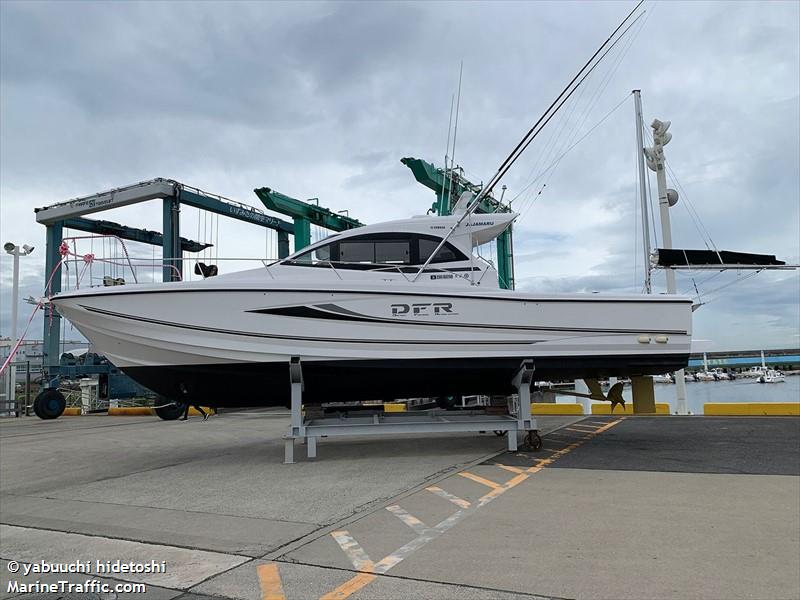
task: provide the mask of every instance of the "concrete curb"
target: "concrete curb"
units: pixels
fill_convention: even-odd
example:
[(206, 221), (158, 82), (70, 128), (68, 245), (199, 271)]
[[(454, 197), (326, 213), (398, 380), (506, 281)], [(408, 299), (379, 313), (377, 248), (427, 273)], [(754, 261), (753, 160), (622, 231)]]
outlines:
[(531, 415), (583, 415), (583, 407), (579, 404), (531, 403)]
[[(625, 406), (624, 409), (619, 405), (615, 407), (613, 413), (611, 411), (611, 404), (604, 404), (596, 403), (591, 406), (591, 415), (609, 415), (613, 414), (626, 415), (634, 415), (633, 404), (628, 402)], [(656, 415), (670, 415), (670, 407), (668, 403), (655, 403)], [(651, 415), (653, 413), (647, 413)]]
[(750, 403), (704, 403), (704, 415), (723, 416), (800, 416), (800, 402), (754, 402)]

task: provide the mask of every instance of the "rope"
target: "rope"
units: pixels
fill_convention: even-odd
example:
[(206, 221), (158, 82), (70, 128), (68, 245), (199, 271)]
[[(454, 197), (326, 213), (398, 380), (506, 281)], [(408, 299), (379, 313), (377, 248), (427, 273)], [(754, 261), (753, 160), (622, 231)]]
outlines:
[[(619, 67), (652, 13), (647, 12), (637, 28), (629, 37), (624, 47), (614, 60), (590, 98), (585, 109), (573, 126), (567, 137), (567, 144), (572, 143), (578, 131), (582, 127), (597, 104), (610, 83)], [(556, 168), (566, 154), (566, 151), (555, 161), (549, 174), (544, 184), (525, 210), (525, 215), (530, 210), (534, 203), (542, 194), (554, 173)], [(599, 122), (603, 121), (627, 100), (628, 95)], [(575, 107), (580, 100), (580, 94), (576, 101)], [(568, 148), (573, 149), (577, 142)], [(586, 136), (583, 136), (580, 141)]]
[(18, 338), (9, 355), (0, 369), (0, 376), (4, 373), (14, 358), (21, 344), (38, 309), (43, 305), (43, 301), (40, 300), (29, 318), (22, 335)]
[[(21, 344), (24, 340), (33, 319), (36, 313), (44, 304), (44, 300), (40, 299), (31, 314), (22, 333), (17, 340), (7, 358), (0, 369), (0, 376), (4, 373), (14, 358)], [(63, 258), (56, 264), (47, 281), (45, 288), (46, 294), (49, 302), (51, 295), (50, 291), (53, 278), (67, 258), (64, 252), (64, 248), (69, 253), (69, 248), (65, 241), (59, 247), (59, 252)]]

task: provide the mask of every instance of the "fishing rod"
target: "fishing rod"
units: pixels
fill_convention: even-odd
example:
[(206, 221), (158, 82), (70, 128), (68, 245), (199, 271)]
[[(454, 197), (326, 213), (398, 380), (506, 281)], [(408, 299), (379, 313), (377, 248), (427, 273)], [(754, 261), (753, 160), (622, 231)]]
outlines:
[[(583, 66), (526, 134), (500, 166), (497, 172), (484, 188), (489, 193), (523, 152), (539, 132), (578, 88), (605, 56), (630, 28), (644, 13), (636, 17), (623, 32), (603, 54), (598, 61), (589, 69), (596, 58), (606, 47), (644, 2), (644, 0), (640, 0), (634, 8), (617, 27), (612, 33)], [(584, 73), (588, 68), (589, 72)], [(573, 86), (577, 80), (577, 85)]]
[[(416, 281), (419, 276), (430, 263), (444, 245), (455, 230), (479, 205), (481, 200), (488, 195), (530, 144), (558, 111), (600, 63), (608, 53), (625, 35), (644, 13), (643, 11), (625, 27), (626, 24), (641, 6), (645, 0), (640, 0), (599, 48), (595, 52), (534, 124), (500, 166), (495, 174), (470, 203), (464, 212), (450, 229), (419, 270), (412, 281)], [(616, 35), (624, 27), (622, 35)], [(599, 59), (595, 61), (599, 54)]]

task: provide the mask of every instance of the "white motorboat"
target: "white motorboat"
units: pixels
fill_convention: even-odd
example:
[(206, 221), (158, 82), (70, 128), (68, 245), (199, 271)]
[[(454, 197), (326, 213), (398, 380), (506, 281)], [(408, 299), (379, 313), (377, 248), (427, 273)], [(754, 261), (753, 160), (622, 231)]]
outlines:
[(758, 379), (758, 383), (776, 383), (785, 382), (785, 376), (782, 372), (772, 369), (768, 369), (760, 375)]
[(691, 335), (691, 298), (675, 296), (607, 296), (596, 294), (549, 295), (499, 289), (495, 267), (473, 254), (473, 247), (493, 240), (517, 218), (515, 213), (461, 216), (427, 216), (362, 227), (333, 235), (267, 267), (193, 281), (121, 285), (60, 293), (50, 300), (101, 352), (138, 382), (172, 400), (218, 406), (287, 405), (290, 395), (289, 360), (300, 357), (305, 378), (304, 403), (446, 395), (511, 394), (511, 378), (523, 359), (533, 359), (537, 379), (556, 380), (660, 374), (687, 366)]
[(715, 380), (719, 381), (724, 380), (730, 380), (731, 376), (726, 372), (719, 368), (715, 368), (710, 371)]
[(671, 373), (665, 374), (658, 374), (653, 376), (654, 383), (669, 384), (674, 383), (674, 379)]
[(699, 382), (716, 381), (717, 379), (712, 371), (699, 371), (695, 373), (695, 380)]
[(741, 373), (742, 376), (746, 378), (759, 378), (767, 372), (768, 370), (766, 366), (755, 366), (748, 370)]

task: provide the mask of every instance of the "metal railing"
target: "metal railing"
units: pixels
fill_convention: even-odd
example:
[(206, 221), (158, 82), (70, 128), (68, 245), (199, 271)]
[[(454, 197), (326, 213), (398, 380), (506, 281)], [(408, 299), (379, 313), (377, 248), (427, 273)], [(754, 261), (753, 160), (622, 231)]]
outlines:
[[(328, 267), (343, 281), (342, 277), (337, 266), (342, 270), (350, 270), (362, 272), (375, 272), (398, 273), (409, 283), (415, 283), (419, 269), (419, 265), (343, 261), (322, 260), (311, 262), (305, 262), (283, 259), (277, 264), (287, 266), (320, 267)], [(492, 263), (478, 256), (475, 261), (483, 262), (484, 268), (478, 268), (480, 275), (478, 280), (474, 282), (473, 276), (475, 271), (469, 271), (469, 278), (458, 275), (456, 271), (457, 267), (439, 267), (430, 265), (425, 268), (425, 272), (435, 271), (440, 273), (454, 275), (455, 278), (470, 282), (474, 285), (478, 285), (489, 270), (494, 268)], [(272, 265), (265, 265), (268, 271), (270, 266), (274, 266), (274, 262)], [(358, 267), (356, 270), (348, 267)], [(412, 278), (407, 275), (412, 275)]]
[[(31, 395), (32, 391), (32, 368), (31, 361), (14, 361), (10, 363), (10, 368), (6, 370), (0, 378), (0, 417), (16, 417), (24, 415), (27, 416), (31, 415), (32, 405)], [(25, 378), (21, 398), (17, 391), (18, 367), (25, 367)]]
[[(62, 245), (63, 263), (65, 268), (64, 289), (69, 289), (74, 278), (74, 288), (95, 287), (128, 283), (125, 278), (103, 275), (100, 283), (94, 284), (93, 263), (99, 263), (113, 269), (121, 269), (123, 274), (130, 273), (134, 283), (155, 283), (161, 281), (164, 266), (174, 270), (177, 280), (183, 280), (183, 268), (178, 268), (178, 264), (197, 263), (203, 262), (196, 257), (186, 257), (167, 259), (144, 258), (130, 257), (123, 240), (116, 236), (77, 236), (64, 238)], [(240, 257), (214, 257), (212, 263), (229, 262), (257, 262), (261, 264), (270, 278), (275, 279), (275, 274), (271, 271), (271, 267), (280, 266), (295, 266), (329, 268), (339, 280), (346, 280), (344, 273), (350, 271), (393, 274), (399, 275), (407, 284), (417, 282), (420, 271), (420, 265), (325, 260), (309, 262), (287, 259)], [(456, 267), (449, 267), (430, 265), (426, 266), (423, 272), (434, 272), (451, 275), (457, 279), (476, 285), (481, 283), (487, 272), (495, 269), (494, 264), (482, 257), (473, 257), (467, 277), (459, 274)], [(118, 242), (122, 251), (119, 255), (113, 258), (99, 257), (93, 253), (82, 254), (77, 251), (76, 240), (95, 240), (112, 239)], [(476, 281), (473, 266), (476, 262), (479, 275)], [(89, 285), (87, 286), (84, 280), (88, 273)]]

